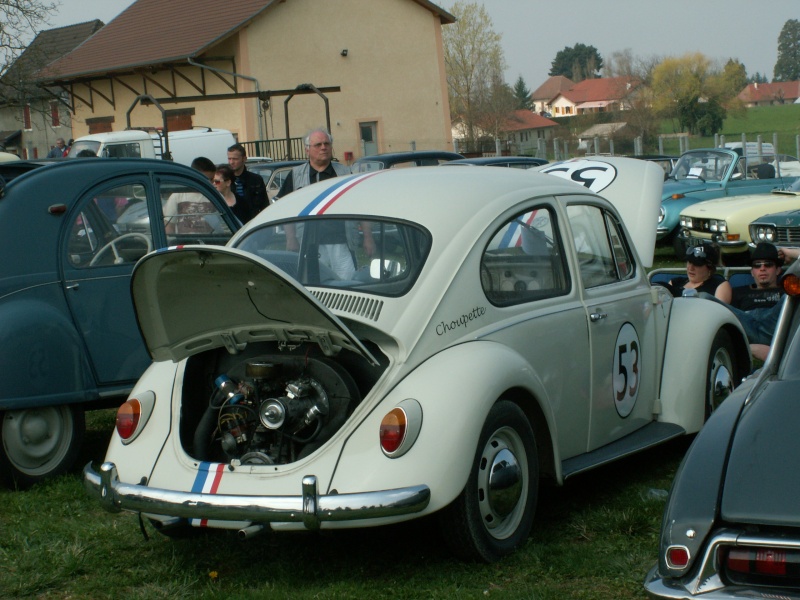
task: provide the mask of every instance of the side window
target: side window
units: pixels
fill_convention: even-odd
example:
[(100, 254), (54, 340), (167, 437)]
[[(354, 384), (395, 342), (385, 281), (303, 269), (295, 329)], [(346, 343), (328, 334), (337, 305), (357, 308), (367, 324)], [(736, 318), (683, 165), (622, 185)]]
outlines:
[(577, 255), (582, 282), (585, 288), (592, 288), (633, 277), (633, 262), (620, 228), (615, 221), (598, 207), (585, 205), (571, 205), (567, 210)]
[(74, 266), (79, 268), (134, 263), (153, 248), (152, 235), (145, 189), (143, 185), (136, 183), (115, 186), (87, 197), (83, 202), (79, 213), (73, 222), (68, 243), (68, 260)]
[(497, 231), (484, 251), (480, 267), (480, 281), (487, 298), (495, 305), (512, 305), (565, 294), (570, 291), (553, 212), (547, 207), (540, 207), (518, 215), (506, 223)]
[(220, 205), (216, 204), (200, 189), (189, 183), (167, 181), (160, 186), (160, 194), (164, 224), (168, 245), (207, 243), (211, 244), (224, 245), (232, 235), (231, 230), (220, 214), (221, 196), (219, 200)]

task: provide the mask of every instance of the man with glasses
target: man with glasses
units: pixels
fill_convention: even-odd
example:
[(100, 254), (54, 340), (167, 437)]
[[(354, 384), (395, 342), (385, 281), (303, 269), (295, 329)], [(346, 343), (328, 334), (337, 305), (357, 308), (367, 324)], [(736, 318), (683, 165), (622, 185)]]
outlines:
[(751, 256), (751, 271), (754, 281), (753, 285), (733, 287), (731, 305), (745, 311), (761, 308), (770, 308), (779, 302), (783, 293), (778, 284), (782, 262), (779, 257), (778, 249), (772, 244), (764, 242), (757, 245)]
[[(325, 128), (318, 128), (309, 132), (304, 138), (305, 151), (309, 161), (293, 168), (284, 181), (278, 194), (273, 200), (277, 201), (297, 189), (322, 181), (350, 174), (350, 168), (346, 165), (332, 161), (332, 137)], [(354, 255), (358, 236), (353, 227), (354, 223), (341, 221), (325, 223), (320, 234), (319, 247), (320, 260), (332, 269), (339, 278), (344, 280), (352, 278), (356, 270)], [(374, 243), (369, 222), (362, 222), (361, 229), (364, 253), (369, 257), (374, 253)], [(295, 252), (299, 250), (298, 233), (293, 225), (287, 223), (284, 227), (286, 234), (286, 250)]]

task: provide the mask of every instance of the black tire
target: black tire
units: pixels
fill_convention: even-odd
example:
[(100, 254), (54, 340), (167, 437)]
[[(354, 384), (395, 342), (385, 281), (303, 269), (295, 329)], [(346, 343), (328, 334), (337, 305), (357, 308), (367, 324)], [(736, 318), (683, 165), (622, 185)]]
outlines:
[(733, 343), (729, 334), (724, 330), (720, 329), (713, 340), (709, 356), (705, 400), (705, 418), (708, 419), (713, 411), (731, 394), (738, 381), (737, 360)]
[(73, 466), (79, 452), (85, 432), (85, 416), (81, 407), (65, 405), (10, 411), (0, 414), (0, 440), (2, 447), (0, 454), (0, 465), (4, 484), (19, 489), (27, 489), (44, 479), (63, 474)]
[(443, 536), (452, 553), (463, 560), (493, 562), (513, 552), (527, 540), (532, 526), (538, 495), (538, 480), (539, 470), (537, 448), (532, 428), (521, 408), (512, 402), (500, 400), (491, 409), (483, 427), (467, 484), (458, 497), (440, 513), (439, 520)]

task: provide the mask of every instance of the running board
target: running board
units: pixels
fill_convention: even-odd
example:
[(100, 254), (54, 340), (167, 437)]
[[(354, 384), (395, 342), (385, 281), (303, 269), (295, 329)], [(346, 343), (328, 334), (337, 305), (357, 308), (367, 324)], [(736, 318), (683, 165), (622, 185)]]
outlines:
[(685, 430), (676, 424), (661, 422), (652, 422), (647, 425), (628, 435), (618, 440), (591, 452), (568, 459), (562, 462), (562, 475), (564, 480), (571, 476), (602, 465), (662, 443), (685, 434)]

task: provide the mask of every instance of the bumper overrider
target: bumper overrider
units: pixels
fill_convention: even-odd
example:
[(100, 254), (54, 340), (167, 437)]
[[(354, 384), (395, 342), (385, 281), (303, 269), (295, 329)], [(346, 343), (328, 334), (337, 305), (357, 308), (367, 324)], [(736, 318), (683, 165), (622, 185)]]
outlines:
[(425, 485), (369, 492), (319, 495), (317, 477), (310, 475), (303, 477), (301, 496), (261, 496), (210, 494), (175, 491), (120, 482), (115, 463), (105, 462), (95, 472), (90, 462), (84, 469), (84, 485), (89, 495), (97, 498), (105, 509), (111, 512), (130, 511), (184, 518), (213, 519), (228, 521), (249, 521), (257, 523), (280, 522), (302, 522), (308, 530), (318, 530), (322, 522), (366, 520), (419, 513), (429, 505), (431, 489)]

